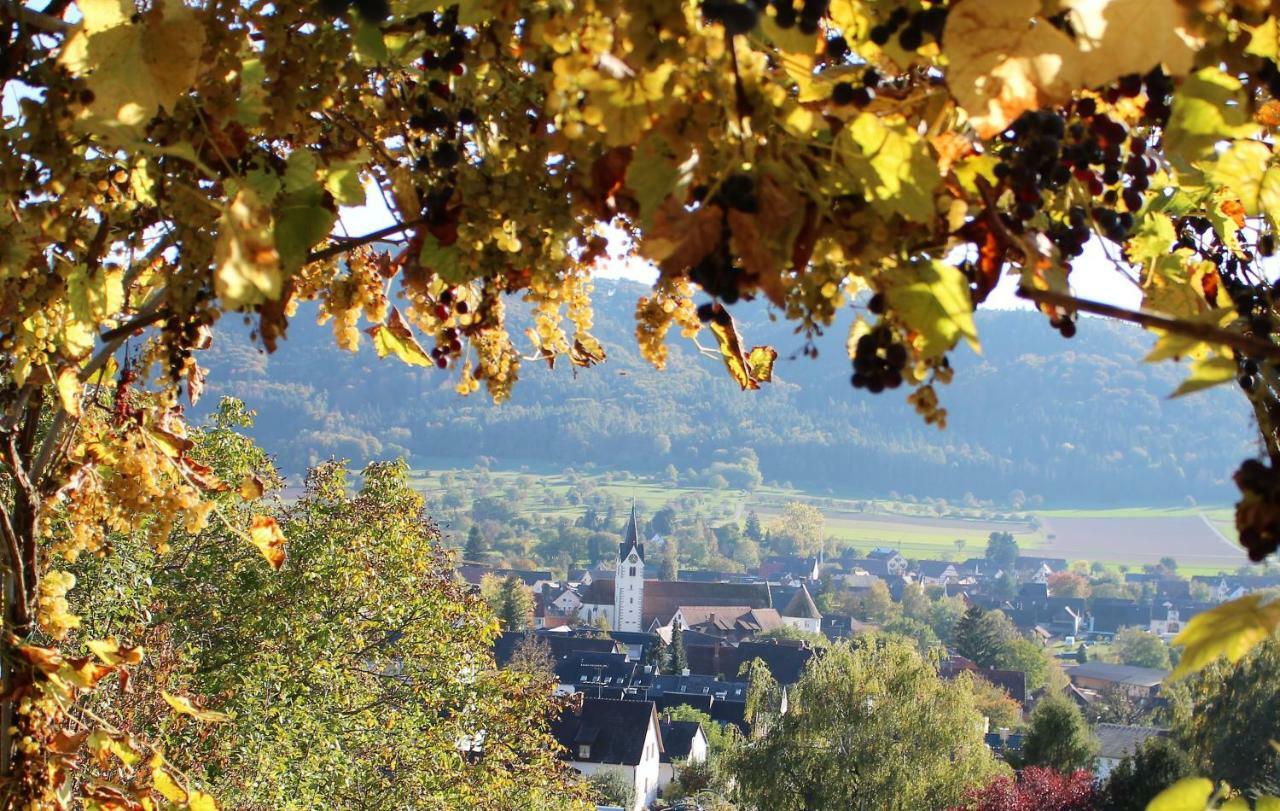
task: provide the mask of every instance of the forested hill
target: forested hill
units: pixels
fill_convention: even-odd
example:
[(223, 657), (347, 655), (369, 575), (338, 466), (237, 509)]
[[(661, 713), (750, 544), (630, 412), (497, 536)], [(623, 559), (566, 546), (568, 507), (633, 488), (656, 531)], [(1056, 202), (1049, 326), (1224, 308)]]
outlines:
[(1185, 370), (1172, 364), (1148, 365), (1139, 362), (1153, 339), (1136, 328), (1085, 317), (1075, 338), (1066, 340), (1030, 311), (979, 313), (983, 355), (957, 350), (955, 383), (939, 389), (951, 423), (944, 432), (925, 425), (905, 401), (906, 390), (874, 395), (850, 387), (844, 323), (820, 339), (818, 360), (801, 357), (802, 339), (756, 304), (733, 307), (747, 344), (770, 343), (781, 352), (773, 383), (756, 392), (740, 392), (717, 360), (701, 356), (675, 333), (669, 369), (657, 373), (639, 358), (632, 332), (635, 301), (645, 288), (635, 283), (600, 281), (597, 288), (596, 333), (609, 350), (608, 363), (585, 371), (525, 362), (512, 402), (495, 407), (482, 392), (465, 399), (452, 392), (457, 370), (441, 372), (378, 359), (366, 342), (357, 356), (336, 349), (328, 327), (317, 327), (305, 309), (290, 325), (289, 338), (274, 355), (265, 355), (239, 334), (224, 333), (204, 361), (214, 368), (202, 411), (229, 393), (259, 410), (256, 436), (288, 472), (299, 472), (312, 460), (337, 455), (358, 461), (404, 454), (415, 466), (470, 465), (481, 455), (497, 458), (498, 465), (545, 470), (591, 463), (607, 468), (656, 473), (673, 464), (683, 473), (754, 450), (765, 479), (849, 495), (903, 494), (1003, 499), (1015, 487), (1054, 504), (1155, 504), (1229, 500), (1234, 489), (1228, 475), (1253, 448), (1245, 399), (1230, 386), (1175, 401), (1167, 398)]

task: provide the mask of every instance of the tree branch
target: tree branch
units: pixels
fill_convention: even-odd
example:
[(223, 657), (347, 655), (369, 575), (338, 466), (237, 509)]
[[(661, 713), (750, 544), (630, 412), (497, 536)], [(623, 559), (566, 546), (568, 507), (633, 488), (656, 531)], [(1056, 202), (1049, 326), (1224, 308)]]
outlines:
[(1280, 360), (1280, 346), (1252, 335), (1227, 330), (1208, 324), (1177, 319), (1151, 313), (1135, 311), (1104, 303), (1075, 297), (1060, 292), (1020, 287), (1017, 293), (1019, 297), (1035, 302), (1104, 316), (1199, 339), (1205, 341), (1229, 346), (1245, 355)]
[(390, 226), (359, 237), (333, 237), (337, 244), (312, 252), (308, 256), (306, 262), (318, 261), (342, 254), (366, 244), (377, 241), (412, 227), (427, 222), (426, 217)]
[(28, 9), (14, 0), (0, 0), (0, 8), (11, 18), (23, 25), (49, 33), (57, 33), (70, 30), (72, 25), (49, 14)]

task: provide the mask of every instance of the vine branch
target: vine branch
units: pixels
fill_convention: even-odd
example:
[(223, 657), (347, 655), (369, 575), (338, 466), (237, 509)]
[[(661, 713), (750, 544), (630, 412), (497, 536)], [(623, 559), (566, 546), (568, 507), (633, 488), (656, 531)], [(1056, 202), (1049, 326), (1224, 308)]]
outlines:
[(345, 237), (335, 236), (331, 238), (337, 243), (312, 252), (307, 257), (307, 262), (319, 261), (342, 254), (366, 244), (377, 241), (427, 221), (425, 217), (402, 223), (398, 223), (358, 237)]
[(1252, 335), (1235, 332), (1204, 323), (1181, 320), (1151, 313), (1132, 310), (1055, 291), (1034, 289), (1023, 286), (1016, 291), (1019, 297), (1038, 303), (1100, 315), (1137, 324), (1147, 328), (1154, 328), (1228, 346), (1246, 355), (1280, 360), (1280, 346)]

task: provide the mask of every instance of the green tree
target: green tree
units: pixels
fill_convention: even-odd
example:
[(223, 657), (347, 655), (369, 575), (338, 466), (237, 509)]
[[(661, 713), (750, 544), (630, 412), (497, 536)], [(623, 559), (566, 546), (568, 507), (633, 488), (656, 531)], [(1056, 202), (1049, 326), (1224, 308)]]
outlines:
[(1147, 668), (1167, 669), (1171, 667), (1169, 647), (1159, 636), (1139, 627), (1125, 627), (1118, 630), (1113, 640), (1112, 651), (1120, 663)]
[(977, 605), (972, 605), (956, 623), (952, 632), (951, 647), (954, 652), (984, 667), (994, 667), (1000, 655), (1018, 634), (1003, 612), (986, 610)]
[(1242, 792), (1273, 791), (1280, 782), (1280, 754), (1270, 745), (1280, 729), (1280, 708), (1275, 687), (1280, 681), (1280, 640), (1270, 638), (1234, 665), (1219, 661), (1188, 677), (1166, 686), (1169, 725), (1177, 742), (1190, 755), (1198, 773), (1223, 781)]
[(500, 605), (499, 618), (506, 631), (522, 631), (527, 629), (531, 623), (534, 610), (534, 601), (532, 593), (516, 575), (510, 575), (503, 581), (500, 593)]
[(588, 778), (589, 789), (593, 799), (598, 805), (617, 806), (626, 809), (630, 809), (634, 806), (635, 796), (634, 785), (619, 772), (610, 770), (597, 773)]
[(759, 544), (763, 539), (763, 532), (760, 520), (758, 514), (753, 510), (749, 510), (746, 517), (744, 532), (746, 537)]
[(816, 555), (821, 547), (824, 539), (825, 518), (818, 508), (804, 502), (792, 501), (784, 505), (782, 515), (771, 525), (771, 536), (773, 540), (773, 551), (777, 553), (798, 555), (804, 557)]
[(997, 531), (990, 533), (985, 553), (985, 559), (993, 567), (1008, 573), (1013, 573), (1016, 569), (1016, 565), (1019, 554), (1019, 546), (1013, 535), (1007, 532)]
[(903, 637), (913, 642), (922, 654), (927, 652), (939, 644), (938, 638), (930, 626), (918, 620), (903, 616), (898, 616), (881, 625), (881, 630), (885, 633)]
[(1165, 737), (1148, 738), (1132, 755), (1124, 758), (1110, 773), (1100, 787), (1099, 803), (1101, 811), (1144, 811), (1156, 795), (1182, 778), (1195, 774), (1191, 758), (1172, 740)]
[(463, 554), (464, 560), (475, 562), (484, 562), (488, 554), (488, 543), (478, 525), (473, 523), (469, 531)]
[(678, 560), (679, 550), (678, 541), (673, 537), (667, 537), (660, 564), (659, 575), (660, 580), (673, 581), (678, 579), (679, 571), (679, 564)]
[(1030, 717), (1021, 757), (1026, 765), (1047, 767), (1068, 773), (1081, 769), (1091, 769), (1097, 754), (1098, 747), (1078, 707), (1066, 697), (1052, 693), (1040, 699)]
[(688, 668), (688, 663), (682, 627), (677, 623), (672, 630), (670, 648), (670, 673), (681, 674)]
[(883, 581), (876, 579), (867, 590), (858, 594), (850, 600), (852, 612), (858, 619), (872, 623), (883, 623), (888, 621), (896, 615), (898, 610), (893, 601), (887, 586)]
[[(216, 795), (227, 808), (362, 807), (370, 796), (392, 807), (556, 808), (582, 800), (576, 779), (557, 760), (548, 730), (554, 680), (544, 673), (496, 670), (492, 662), (493, 614), (453, 573), (450, 559), (400, 463), (366, 466), (355, 491), (342, 464), (327, 463), (309, 471), (303, 493), (276, 516), (289, 538), (289, 561), (275, 574), (252, 546), (236, 542), (225, 524), (171, 536), (174, 558), (160, 558), (143, 536), (119, 536), (112, 557), (82, 557), (77, 570), (86, 596), (79, 633), (94, 639), (141, 625), (149, 611), (148, 657), (133, 676), (133, 694), (101, 693), (91, 708), (102, 717), (127, 708), (131, 735), (156, 741), (176, 768)], [(265, 456), (225, 420), (194, 434), (194, 450), (220, 476), (235, 482), (255, 475), (268, 484), (278, 481)], [(221, 723), (175, 723), (160, 689), (226, 715)], [(459, 757), (459, 744), (476, 744), (483, 731), (485, 758)], [(243, 507), (228, 498), (222, 507), (231, 519)]]
[(980, 718), (968, 685), (944, 682), (910, 644), (891, 640), (834, 644), (824, 656), (813, 659), (789, 693), (790, 711), (773, 720), (764, 736), (743, 743), (733, 758), (733, 770), (742, 800), (750, 807), (788, 811), (813, 810), (942, 808), (958, 804), (967, 790), (982, 785), (1002, 770), (983, 741)]
[(922, 586), (917, 583), (909, 583), (903, 589), (900, 601), (902, 614), (907, 618), (923, 622), (929, 622), (932, 606), (932, 602)]
[(1014, 729), (1022, 725), (1022, 706), (1009, 695), (1007, 691), (982, 677), (965, 673), (960, 676), (970, 682), (976, 709), (987, 718), (991, 729), (996, 730), (1003, 728)]
[(1019, 634), (1014, 629), (1011, 635), (1005, 635), (1005, 642), (995, 657), (992, 666), (1005, 669), (1023, 671), (1026, 677), (1028, 689), (1037, 690), (1046, 685), (1050, 677), (1050, 670), (1058, 667), (1049, 654), (1041, 645)]

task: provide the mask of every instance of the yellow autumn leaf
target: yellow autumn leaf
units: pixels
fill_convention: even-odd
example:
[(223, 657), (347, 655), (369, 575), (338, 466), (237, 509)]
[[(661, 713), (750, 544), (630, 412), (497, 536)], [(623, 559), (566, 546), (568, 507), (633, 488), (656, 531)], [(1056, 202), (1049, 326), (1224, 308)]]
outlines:
[(244, 499), (250, 501), (260, 499), (265, 491), (264, 483), (256, 474), (246, 473), (241, 482), (238, 489), (239, 496)]
[(168, 772), (153, 763), (152, 782), (155, 789), (170, 802), (177, 804), (186, 803), (188, 799), (188, 794), (174, 779)]
[(999, 133), (1023, 112), (1066, 100), (1080, 81), (1081, 68), (1079, 51), (1070, 37), (1041, 18), (1035, 19), (1041, 8), (1040, 0), (961, 0), (951, 6), (943, 36), (943, 53), (949, 64), (948, 85), (957, 102), (964, 108), (978, 133), (985, 138)]
[(943, 262), (934, 261), (918, 263), (899, 269), (890, 275), (884, 292), (890, 306), (901, 318), (908, 328), (919, 336), (919, 350), (927, 358), (941, 357), (963, 337), (975, 351), (980, 351), (967, 277), (959, 270)]
[[(1167, 72), (1175, 76), (1185, 75), (1191, 70), (1195, 54), (1202, 43), (1187, 30), (1185, 8), (1174, 0), (1064, 0), (1062, 7), (1068, 11), (1068, 19), (1081, 53), (1081, 78), (1086, 86), (1104, 86), (1127, 74), (1144, 74), (1161, 63)], [(1133, 35), (1141, 30), (1141, 36)]]
[(1260, 141), (1245, 140), (1235, 142), (1214, 160), (1203, 165), (1206, 175), (1213, 184), (1223, 187), (1241, 203), (1247, 216), (1255, 216), (1259, 213), (1264, 177), (1269, 172), (1280, 172), (1276, 169), (1268, 169), (1268, 164), (1272, 156), (1272, 149)]
[(374, 348), (381, 359), (392, 353), (409, 365), (428, 367), (434, 366), (433, 360), (418, 342), (397, 308), (393, 307), (385, 324), (377, 324), (365, 331), (373, 338)]
[(189, 811), (218, 811), (218, 807), (213, 797), (207, 793), (197, 790), (192, 790), (189, 795), (188, 806)]
[(280, 570), (286, 559), (285, 546), (286, 540), (275, 518), (267, 516), (255, 516), (252, 521), (249, 533), (250, 540), (260, 551), (274, 570)]
[(117, 665), (126, 664), (135, 665), (141, 662), (143, 655), (143, 648), (139, 646), (122, 646), (114, 639), (106, 640), (88, 640), (85, 645), (100, 659), (108, 665)]
[(1192, 364), (1190, 374), (1170, 396), (1175, 398), (1206, 389), (1235, 379), (1237, 372), (1237, 366), (1234, 358), (1224, 355), (1215, 355), (1211, 357), (1196, 359)]
[(1186, 777), (1160, 792), (1147, 806), (1147, 811), (1205, 811), (1214, 790), (1212, 781), (1206, 778), (1196, 777)]
[(69, 415), (74, 417), (80, 415), (80, 397), (82, 389), (78, 371), (71, 367), (64, 367), (58, 373), (56, 380), (56, 386), (62, 408)]
[(161, 108), (171, 109), (180, 96), (195, 83), (205, 38), (204, 29), (194, 11), (176, 0), (154, 10), (144, 14), (138, 22), (132, 22), (134, 4), (127, 0), (80, 0), (79, 7), (84, 18), (68, 39), (59, 60), (72, 75), (83, 78), (94, 95), (86, 114), (92, 123), (137, 128), (149, 121)]
[(1169, 678), (1175, 679), (1201, 669), (1221, 656), (1234, 663), (1256, 646), (1269, 638), (1280, 624), (1280, 600), (1265, 601), (1265, 595), (1251, 594), (1216, 607), (1193, 617), (1171, 643), (1183, 648), (1180, 660)]
[(227, 308), (237, 309), (280, 298), (283, 287), (283, 273), (273, 234), (270, 211), (250, 187), (241, 188), (227, 207), (219, 221), (219, 231), (215, 246), (215, 292)]
[(214, 723), (229, 720), (230, 716), (224, 713), (197, 708), (189, 699), (161, 690), (161, 696), (177, 713), (191, 716), (199, 720)]
[(745, 390), (759, 388), (759, 383), (771, 380), (773, 361), (777, 352), (768, 347), (757, 347), (752, 350), (750, 356), (743, 352), (741, 338), (729, 312), (721, 307), (716, 309), (707, 326), (716, 339), (722, 359), (734, 380)]

